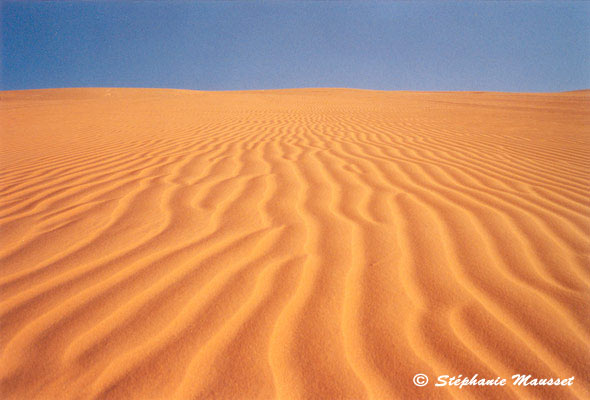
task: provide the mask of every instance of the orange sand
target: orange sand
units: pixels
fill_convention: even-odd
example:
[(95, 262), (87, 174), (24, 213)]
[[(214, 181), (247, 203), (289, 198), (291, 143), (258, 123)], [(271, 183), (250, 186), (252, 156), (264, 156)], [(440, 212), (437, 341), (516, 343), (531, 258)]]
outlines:
[[(586, 91), (554, 94), (424, 93), (327, 89), (227, 92), (137, 89), (62, 89), (1, 92), (0, 395), (1, 399), (204, 399), (421, 399), (590, 398), (590, 93)], [(437, 374), (491, 377), (526, 373), (538, 377), (576, 378), (570, 387), (434, 387)], [(432, 381), (423, 388), (411, 382), (416, 373), (426, 373)]]

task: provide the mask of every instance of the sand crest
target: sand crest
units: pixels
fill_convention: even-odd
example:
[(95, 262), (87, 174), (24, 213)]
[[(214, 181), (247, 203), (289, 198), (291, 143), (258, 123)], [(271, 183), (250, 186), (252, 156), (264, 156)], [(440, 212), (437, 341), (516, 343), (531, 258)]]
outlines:
[[(99, 88), (0, 92), (1, 122), (0, 151), (0, 396), (4, 399), (204, 399), (433, 399), (590, 398), (590, 92), (547, 94), (385, 92), (341, 89), (313, 89), (234, 92)], [(434, 377), (445, 374), (493, 378), (525, 373), (538, 377), (576, 378), (572, 387), (434, 387)], [(415, 374), (425, 373), (432, 381), (422, 388), (412, 384)]]

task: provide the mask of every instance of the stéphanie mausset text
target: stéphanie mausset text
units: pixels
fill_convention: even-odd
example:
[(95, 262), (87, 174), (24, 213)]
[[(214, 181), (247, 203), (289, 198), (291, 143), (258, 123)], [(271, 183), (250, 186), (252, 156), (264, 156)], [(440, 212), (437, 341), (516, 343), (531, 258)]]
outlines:
[[(507, 386), (507, 379), (499, 377), (492, 379), (480, 378), (477, 373), (470, 378), (461, 376), (463, 375), (450, 377), (449, 375), (442, 375), (438, 376), (435, 386), (455, 386), (461, 389), (462, 388), (468, 386)], [(574, 377), (564, 378), (535, 378), (530, 375), (515, 374), (511, 376), (513, 386), (572, 386), (574, 381)]]

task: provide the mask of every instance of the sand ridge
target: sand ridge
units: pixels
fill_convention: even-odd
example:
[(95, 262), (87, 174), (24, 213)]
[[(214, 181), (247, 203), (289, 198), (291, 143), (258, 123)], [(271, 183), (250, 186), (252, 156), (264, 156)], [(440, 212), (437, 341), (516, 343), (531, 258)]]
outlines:
[[(224, 398), (338, 399), (525, 398), (581, 399), (590, 397), (590, 262), (590, 91), (547, 94), (386, 92), (342, 89), (306, 89), (230, 92), (205, 92), (180, 90), (87, 88), (0, 92), (0, 161), (0, 394), (7, 399), (70, 399), (77, 398), (154, 399)], [(576, 377), (571, 387), (531, 387), (455, 388), (417, 387), (411, 382), (416, 373), (489, 377), (526, 373), (541, 377)]]

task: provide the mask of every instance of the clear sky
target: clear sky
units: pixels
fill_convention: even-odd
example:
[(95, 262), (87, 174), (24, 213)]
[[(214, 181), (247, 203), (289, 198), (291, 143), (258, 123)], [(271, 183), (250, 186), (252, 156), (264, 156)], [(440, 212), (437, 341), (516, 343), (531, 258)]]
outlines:
[(64, 87), (155, 87), (209, 90), (234, 90), (305, 87), (341, 87), (392, 90), (481, 90), (542, 92), (590, 88), (590, 2), (362, 2), (346, 1), (162, 2), (89, 2), (27, 2), (1, 1), (1, 90)]

